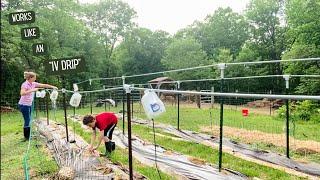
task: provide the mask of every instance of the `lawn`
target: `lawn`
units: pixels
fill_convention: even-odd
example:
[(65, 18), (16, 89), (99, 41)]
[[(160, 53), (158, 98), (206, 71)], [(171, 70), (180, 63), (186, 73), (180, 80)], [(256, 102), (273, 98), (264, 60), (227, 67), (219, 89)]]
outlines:
[[(275, 116), (266, 115), (262, 114), (250, 113), (248, 117), (242, 116), (241, 108), (236, 109), (238, 110), (232, 109), (224, 108), (224, 126), (234, 127), (239, 128), (250, 130), (256, 130), (268, 133), (276, 134), (280, 134), (285, 132), (285, 119), (279, 119)], [(180, 128), (199, 132), (202, 127), (213, 125), (219, 125), (220, 115), (220, 108), (213, 108), (215, 109), (205, 108), (199, 109), (195, 107), (185, 106), (180, 107)], [(312, 140), (320, 142), (320, 123), (299, 121), (294, 124), (290, 121), (290, 135), (295, 137), (296, 139), (305, 140)], [(177, 127), (177, 107), (167, 104), (166, 108), (166, 112), (158, 118), (156, 118), (156, 121), (163, 123), (172, 125)], [(135, 116), (143, 118), (147, 118), (141, 109), (142, 113), (135, 113)], [(138, 111), (140, 108), (139, 104), (135, 104), (134, 109)]]
[[(25, 175), (24, 176), (23, 159), (25, 154), (28, 146), (28, 141), (23, 141), (22, 119), (22, 115), (19, 113), (6, 113), (1, 115), (1, 179), (24, 179)], [(38, 133), (33, 133), (35, 135), (31, 141), (29, 153), (28, 165), (29, 167), (29, 177), (32, 179), (40, 179), (51, 176), (57, 171), (58, 167), (56, 163), (52, 157), (48, 152), (45, 145), (41, 139), (36, 134)]]

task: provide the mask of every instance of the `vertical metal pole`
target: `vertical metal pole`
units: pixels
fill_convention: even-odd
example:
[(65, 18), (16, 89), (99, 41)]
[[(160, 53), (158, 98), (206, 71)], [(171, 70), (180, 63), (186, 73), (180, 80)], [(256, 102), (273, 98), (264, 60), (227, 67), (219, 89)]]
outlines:
[(128, 140), (129, 156), (129, 170), (130, 180), (133, 180), (133, 176), (132, 163), (132, 151), (131, 134), (131, 109), (130, 98), (131, 94), (130, 91), (126, 93), (127, 95), (127, 110), (128, 126)]
[[(219, 141), (220, 139), (219, 144), (219, 172), (221, 172), (222, 164), (222, 150), (223, 134), (223, 109), (224, 101), (224, 97), (221, 97), (220, 108), (220, 132)], [(224, 79), (221, 79), (220, 86), (220, 92), (223, 93)]]
[(122, 102), (123, 106), (122, 107), (122, 115), (123, 119), (121, 120), (123, 120), (123, 124), (121, 125), (123, 125), (122, 130), (123, 135), (124, 135), (125, 127), (125, 104), (124, 99), (125, 95), (125, 91), (123, 89)]
[[(223, 134), (223, 109), (224, 101), (224, 97), (221, 97), (220, 108), (220, 128), (219, 145), (219, 172), (221, 172), (222, 164), (222, 150)], [(225, 64), (219, 64), (219, 67), (221, 71), (221, 75), (220, 88), (220, 92), (223, 93), (224, 79), (224, 74)]]
[(39, 102), (37, 99), (38, 99), (35, 95), (34, 97), (34, 106), (36, 110), (35, 113), (36, 118), (40, 117), (39, 116), (39, 104), (38, 106)]
[[(211, 96), (211, 109), (213, 109), (214, 105), (214, 96)], [(214, 86), (211, 87), (211, 92), (214, 92)]]
[(66, 104), (66, 98), (65, 83), (65, 78), (66, 77), (62, 76), (62, 81), (63, 87), (62, 91), (63, 95), (63, 99), (64, 113), (65, 122), (66, 130), (66, 134), (67, 142), (69, 142), (68, 129), (67, 117)]
[(131, 100), (131, 110), (132, 114), (131, 112), (131, 117), (133, 120), (133, 114), (134, 110), (133, 106), (134, 102), (134, 94), (131, 93), (131, 97), (132, 95)]
[[(90, 105), (90, 111), (92, 115), (92, 93), (89, 93)], [(92, 90), (91, 84), (92, 86), (92, 81), (93, 80), (89, 79), (90, 86), (90, 90)]]
[[(286, 103), (286, 157), (289, 158), (290, 158), (289, 154), (290, 152), (289, 148), (290, 144), (289, 139), (289, 101), (287, 98)], [(285, 94), (287, 95), (289, 91), (289, 81), (290, 77), (291, 76), (287, 75), (282, 76), (284, 77), (286, 84), (286, 89)]]
[[(106, 100), (105, 102), (106, 98), (106, 91), (104, 91), (104, 108), (106, 112)], [(103, 85), (103, 89), (106, 89), (105, 85)], [(109, 107), (110, 107), (110, 106), (109, 105)], [(109, 110), (110, 112), (110, 109)]]
[[(113, 93), (109, 91), (109, 99), (112, 99), (112, 95), (110, 94)], [(111, 111), (110, 108), (111, 105), (109, 103), (108, 107), (109, 111)], [(116, 102), (115, 101), (115, 103), (116, 103)]]
[[(269, 107), (270, 105), (269, 110), (270, 108), (269, 112), (270, 110), (269, 114), (271, 117), (272, 113), (272, 101), (270, 99), (270, 103)], [(270, 92), (270, 96), (272, 94), (272, 90), (270, 90), (269, 94)]]
[[(123, 90), (122, 99), (122, 103), (123, 105), (122, 110), (123, 124), (122, 132), (124, 136), (124, 132), (125, 130), (124, 131), (125, 127), (125, 105), (124, 101), (125, 97), (124, 99), (125, 95), (125, 90)], [(124, 87), (125, 84), (125, 78), (126, 77), (122, 76), (122, 81)]]
[[(180, 130), (180, 94), (177, 94), (177, 119), (178, 117), (177, 122), (177, 129)], [(180, 88), (180, 83), (178, 80), (177, 85), (177, 90), (181, 89)]]
[(47, 125), (49, 125), (49, 112), (48, 108), (49, 104), (48, 106), (49, 102), (49, 95), (50, 94), (46, 95), (46, 109), (47, 121)]
[(290, 147), (289, 142), (289, 101), (287, 98), (286, 103), (286, 154), (287, 158), (290, 158), (289, 153), (290, 153), (289, 150), (289, 145)]

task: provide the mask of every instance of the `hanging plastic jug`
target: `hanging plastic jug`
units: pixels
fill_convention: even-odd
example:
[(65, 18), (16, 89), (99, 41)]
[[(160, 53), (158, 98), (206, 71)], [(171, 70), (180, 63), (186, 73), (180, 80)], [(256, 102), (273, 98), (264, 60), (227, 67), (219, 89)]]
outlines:
[(53, 101), (57, 100), (58, 96), (58, 91), (54, 90), (53, 90), (50, 95), (50, 99)]
[(78, 107), (81, 101), (81, 97), (83, 97), (79, 94), (81, 93), (75, 92), (72, 96), (70, 100), (69, 104), (74, 107)]
[(40, 91), (36, 91), (36, 97), (39, 98), (41, 97), (41, 92)]
[(40, 93), (41, 96), (39, 97), (44, 98), (46, 95), (46, 91), (44, 90), (43, 89)]
[(166, 111), (165, 108), (164, 103), (160, 100), (155, 92), (151, 90), (147, 90), (143, 93), (145, 93), (141, 100), (143, 107), (148, 118), (151, 119), (157, 116), (158, 116)]

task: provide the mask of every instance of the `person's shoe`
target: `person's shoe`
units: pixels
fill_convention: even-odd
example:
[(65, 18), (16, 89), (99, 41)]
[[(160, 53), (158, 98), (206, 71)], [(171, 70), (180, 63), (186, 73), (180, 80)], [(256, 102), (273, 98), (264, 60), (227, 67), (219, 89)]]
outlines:
[(111, 141), (107, 141), (109, 142), (105, 142), (105, 144), (106, 152), (110, 153), (115, 150), (115, 143)]
[(28, 127), (24, 127), (23, 130), (23, 134), (25, 139), (27, 140), (28, 138), (27, 133), (28, 129), (27, 131)]
[(30, 139), (30, 127), (26, 127), (24, 128), (23, 129), (23, 134), (25, 139), (28, 140)]

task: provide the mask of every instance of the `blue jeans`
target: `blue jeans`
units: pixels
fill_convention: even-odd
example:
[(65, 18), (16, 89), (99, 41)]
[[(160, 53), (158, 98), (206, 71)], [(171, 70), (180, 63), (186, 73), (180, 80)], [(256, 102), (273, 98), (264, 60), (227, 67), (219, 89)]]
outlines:
[(19, 103), (19, 108), (23, 116), (24, 120), (24, 128), (29, 127), (30, 127), (31, 113), (31, 106), (21, 105)]

